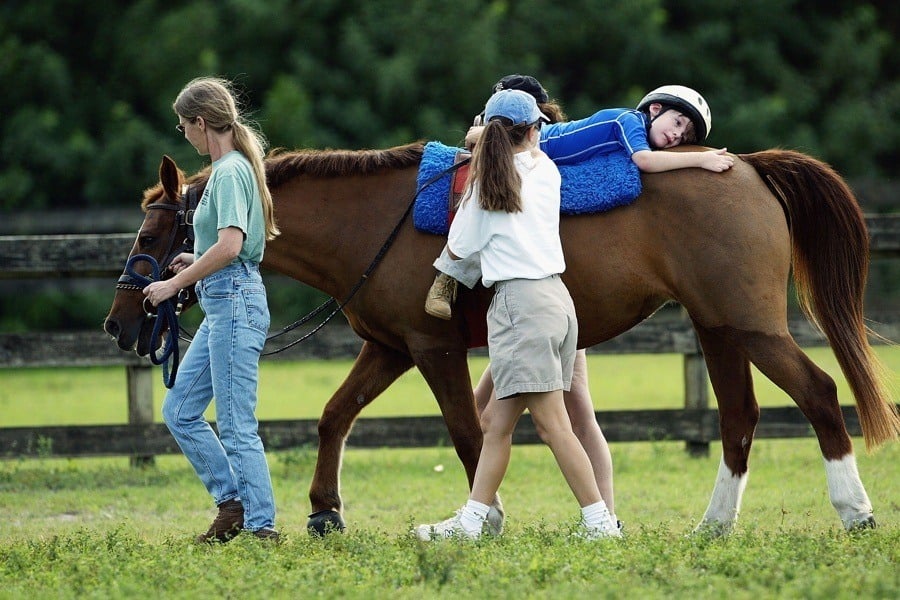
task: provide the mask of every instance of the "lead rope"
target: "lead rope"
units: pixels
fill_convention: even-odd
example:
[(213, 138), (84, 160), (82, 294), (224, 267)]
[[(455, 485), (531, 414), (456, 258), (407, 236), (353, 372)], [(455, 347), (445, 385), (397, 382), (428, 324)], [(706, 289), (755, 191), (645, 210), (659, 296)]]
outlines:
[[(154, 341), (161, 335), (163, 325), (167, 326), (169, 333), (166, 337), (161, 356), (157, 354), (156, 350), (151, 350), (149, 358), (154, 365), (163, 365), (163, 380), (166, 387), (171, 389), (174, 384), (179, 364), (179, 352), (178, 337), (179, 327), (177, 319), (180, 308), (173, 297), (157, 305), (157, 313), (153, 314), (145, 308), (146, 318), (155, 320), (150, 339)], [(129, 258), (125, 267), (125, 272), (132, 278), (136, 285), (141, 291), (151, 283), (160, 280), (160, 269), (156, 260), (151, 256), (144, 254), (138, 254)], [(134, 271), (134, 264), (141, 261), (148, 262), (151, 268), (151, 276), (145, 276)], [(169, 368), (170, 357), (172, 365), (170, 372)], [(144, 302), (148, 301), (145, 297)]]

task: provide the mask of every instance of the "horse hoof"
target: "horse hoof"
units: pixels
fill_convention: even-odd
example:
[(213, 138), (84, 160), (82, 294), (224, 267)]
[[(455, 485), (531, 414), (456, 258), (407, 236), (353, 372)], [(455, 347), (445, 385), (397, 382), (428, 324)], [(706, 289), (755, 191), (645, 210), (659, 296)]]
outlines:
[(329, 533), (337, 532), (342, 533), (346, 530), (346, 526), (341, 515), (336, 511), (328, 509), (310, 514), (307, 526), (308, 531), (310, 535), (322, 537)]
[(863, 518), (852, 521), (846, 525), (847, 532), (854, 532), (877, 528), (877, 525), (874, 516), (870, 515)]
[(697, 537), (714, 538), (727, 537), (732, 531), (733, 527), (733, 523), (729, 523), (717, 521), (702, 521), (687, 537)]

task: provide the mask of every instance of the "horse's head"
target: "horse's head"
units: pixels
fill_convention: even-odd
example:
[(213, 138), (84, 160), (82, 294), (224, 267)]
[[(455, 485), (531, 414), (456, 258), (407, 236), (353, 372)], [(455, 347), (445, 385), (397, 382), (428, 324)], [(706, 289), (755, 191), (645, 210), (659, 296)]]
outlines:
[[(183, 174), (171, 158), (164, 156), (159, 169), (159, 184), (145, 190), (142, 205), (145, 216), (129, 256), (145, 255), (153, 258), (159, 266), (159, 275), (164, 279), (173, 276), (167, 267), (174, 257), (185, 251), (191, 251), (193, 243), (192, 209), (197, 203), (192, 198), (198, 198), (206, 182), (185, 182)], [(122, 350), (134, 350), (142, 357), (161, 346), (161, 339), (152, 339), (153, 321), (156, 316), (156, 309), (147, 302), (138, 281), (126, 271), (117, 281), (115, 298), (104, 322), (104, 330), (114, 338)], [(152, 268), (150, 261), (138, 260), (132, 266), (134, 274), (150, 277)], [(196, 303), (195, 292), (191, 289), (183, 291), (179, 298), (172, 300), (186, 306)]]

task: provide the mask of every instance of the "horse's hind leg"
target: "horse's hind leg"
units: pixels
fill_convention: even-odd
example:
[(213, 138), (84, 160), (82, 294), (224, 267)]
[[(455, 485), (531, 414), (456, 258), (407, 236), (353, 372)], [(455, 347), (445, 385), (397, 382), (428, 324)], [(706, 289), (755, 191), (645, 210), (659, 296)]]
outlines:
[(319, 446), (315, 471), (309, 493), (312, 511), (308, 524), (311, 532), (321, 535), (332, 529), (343, 530), (345, 526), (340, 514), (342, 507), (339, 481), (344, 445), (353, 423), (361, 410), (412, 366), (412, 360), (407, 356), (389, 348), (370, 342), (365, 342), (348, 376), (326, 405), (318, 423)]
[(733, 336), (759, 370), (792, 398), (809, 421), (815, 432), (824, 458), (830, 499), (846, 529), (874, 526), (871, 504), (859, 476), (850, 438), (845, 426), (833, 379), (811, 361), (788, 334), (770, 335), (759, 333), (742, 332)]
[(754, 433), (759, 417), (759, 408), (754, 395), (749, 361), (725, 338), (694, 323), (702, 346), (710, 378), (718, 402), (721, 439), (723, 451), (714, 488), (704, 518), (694, 531), (723, 536), (731, 531), (738, 517), (743, 493), (748, 479), (748, 461)]

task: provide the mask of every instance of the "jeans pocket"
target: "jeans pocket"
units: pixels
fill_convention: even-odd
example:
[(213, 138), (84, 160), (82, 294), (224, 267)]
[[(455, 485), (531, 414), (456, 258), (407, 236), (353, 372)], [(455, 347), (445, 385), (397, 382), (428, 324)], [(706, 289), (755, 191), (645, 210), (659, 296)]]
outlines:
[(255, 287), (244, 287), (240, 290), (246, 311), (249, 326), (266, 334), (270, 324), (270, 315), (267, 304), (266, 294), (264, 288), (253, 286)]
[(201, 280), (201, 294), (207, 298), (212, 299), (222, 299), (234, 297), (234, 285), (232, 279), (228, 277), (212, 277)]

